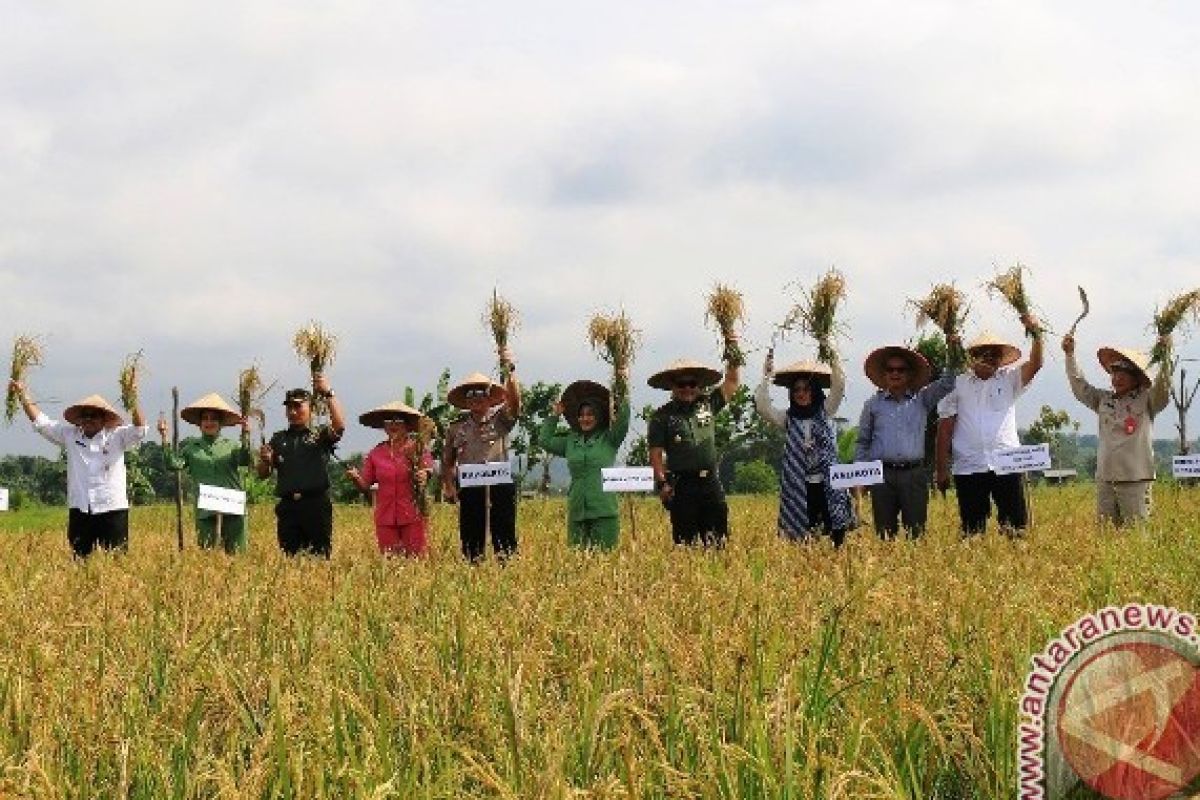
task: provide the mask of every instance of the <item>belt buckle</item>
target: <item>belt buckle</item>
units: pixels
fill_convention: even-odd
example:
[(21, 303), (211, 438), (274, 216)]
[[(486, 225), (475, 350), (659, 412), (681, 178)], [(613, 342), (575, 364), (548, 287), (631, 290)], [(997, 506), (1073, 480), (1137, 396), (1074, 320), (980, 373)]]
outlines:
[(707, 478), (709, 475), (709, 470), (700, 470), (696, 473), (698, 478)]
[(298, 501), (303, 498), (303, 493), (299, 492), (293, 492), (291, 497), (293, 501)]

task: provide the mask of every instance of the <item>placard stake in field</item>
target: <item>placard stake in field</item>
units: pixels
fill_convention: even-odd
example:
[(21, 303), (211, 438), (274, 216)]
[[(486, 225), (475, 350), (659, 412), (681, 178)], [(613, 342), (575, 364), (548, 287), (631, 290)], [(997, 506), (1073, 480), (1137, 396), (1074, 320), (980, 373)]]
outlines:
[[(179, 552), (184, 550), (184, 540), (182, 512), (183, 506), (183, 481), (182, 470), (175, 470), (175, 498), (177, 545)], [(178, 453), (179, 439), (179, 392), (178, 387), (172, 387), (172, 451)]]

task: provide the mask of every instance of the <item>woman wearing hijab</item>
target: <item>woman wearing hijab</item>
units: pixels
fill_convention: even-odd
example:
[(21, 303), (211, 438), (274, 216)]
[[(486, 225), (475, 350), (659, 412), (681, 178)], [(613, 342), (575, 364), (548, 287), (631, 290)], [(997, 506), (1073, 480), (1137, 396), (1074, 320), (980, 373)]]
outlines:
[[(157, 426), (168, 468), (175, 470), (187, 470), (194, 486), (207, 485), (242, 491), (243, 483), (239, 468), (251, 466), (248, 421), (243, 418), (218, 394), (210, 393), (190, 404), (180, 412), (180, 417), (200, 429), (200, 437), (187, 438), (180, 443), (177, 451), (173, 452), (167, 440), (167, 421), (161, 417)], [(217, 547), (218, 540), (226, 553), (233, 554), (246, 551), (247, 541), (244, 516), (230, 514), (222, 515), (196, 507), (195, 514), (198, 546), (204, 550)], [(222, 427), (241, 426), (240, 441), (220, 437)]]
[(423, 414), (398, 400), (360, 415), (360, 423), (367, 427), (384, 430), (387, 439), (374, 447), (365, 457), (361, 471), (353, 467), (347, 468), (347, 474), (364, 493), (369, 493), (374, 484), (377, 488), (374, 503), (374, 518), (379, 551), (385, 555), (426, 556), (428, 549), (427, 523), (417, 502), (418, 492), (424, 491), (432, 465), (432, 458), (413, 438)]
[[(629, 431), (630, 407), (627, 397), (618, 398), (615, 418), (611, 413), (611, 394), (609, 389), (593, 381), (579, 380), (568, 386), (539, 431), (538, 442), (547, 452), (566, 459), (571, 477), (568, 499), (568, 542), (571, 546), (611, 550), (616, 547), (619, 532), (617, 495), (603, 492), (601, 470), (615, 464), (618, 451)], [(565, 415), (569, 431), (558, 431), (559, 418)]]
[[(755, 393), (755, 404), (759, 414), (767, 421), (783, 429), (786, 436), (781, 478), (779, 525), (780, 534), (791, 540), (807, 539), (812, 530), (820, 526), (838, 548), (844, 542), (845, 533), (856, 524), (848, 491), (831, 488), (829, 482), (829, 468), (839, 462), (836, 435), (830, 420), (840, 404), (844, 394), (844, 374), (837, 363), (832, 369), (823, 364), (809, 361), (798, 362), (774, 373), (772, 355), (767, 356), (762, 380)], [(775, 384), (789, 389), (789, 402), (787, 410), (776, 409), (771, 405), (769, 389), (773, 377)], [(827, 398), (824, 388), (831, 390)]]

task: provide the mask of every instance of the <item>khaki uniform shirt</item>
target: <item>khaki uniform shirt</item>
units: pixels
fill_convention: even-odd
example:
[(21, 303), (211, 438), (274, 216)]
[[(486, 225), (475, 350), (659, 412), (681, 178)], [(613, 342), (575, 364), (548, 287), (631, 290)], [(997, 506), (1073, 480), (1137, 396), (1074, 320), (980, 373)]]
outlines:
[(1075, 397), (1088, 408), (1098, 413), (1099, 431), (1099, 446), (1096, 476), (1097, 481), (1149, 481), (1155, 478), (1154, 456), (1152, 446), (1152, 426), (1154, 416), (1166, 407), (1169, 401), (1170, 371), (1161, 366), (1150, 388), (1140, 387), (1120, 397), (1111, 390), (1098, 388), (1089, 384), (1083, 376), (1073, 353), (1065, 359), (1068, 380)]
[(455, 454), (455, 464), (478, 464), (509, 460), (505, 439), (517, 422), (509, 414), (505, 405), (501, 405), (488, 412), (482, 421), (477, 421), (470, 414), (451, 424), (446, 433), (446, 447)]

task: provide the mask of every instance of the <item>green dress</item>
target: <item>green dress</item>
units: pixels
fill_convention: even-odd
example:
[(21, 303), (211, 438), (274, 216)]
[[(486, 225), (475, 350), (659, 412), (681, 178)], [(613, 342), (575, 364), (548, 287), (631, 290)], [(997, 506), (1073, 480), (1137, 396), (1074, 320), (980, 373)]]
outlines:
[(603, 492), (601, 469), (614, 466), (618, 451), (628, 432), (630, 421), (630, 405), (626, 399), (619, 403), (614, 423), (606, 428), (598, 427), (587, 435), (571, 430), (558, 430), (559, 415), (547, 417), (539, 432), (538, 442), (547, 452), (566, 458), (571, 478), (568, 500), (568, 541), (572, 546), (611, 549), (616, 546), (619, 532), (618, 502), (615, 494)]
[[(248, 440), (240, 442), (217, 436), (202, 435), (198, 438), (188, 438), (180, 443), (177, 452), (172, 453), (170, 448), (164, 448), (168, 466), (176, 470), (187, 470), (195, 486), (203, 484), (229, 489), (244, 490), (239, 468), (251, 465), (251, 455)], [(221, 517), (220, 541), (225, 551), (230, 554), (246, 551), (247, 541), (244, 516), (226, 514)], [(217, 515), (213, 512), (197, 508), (195, 512), (198, 541), (200, 548), (214, 548), (217, 543)]]

